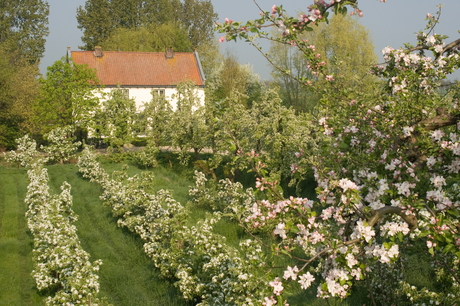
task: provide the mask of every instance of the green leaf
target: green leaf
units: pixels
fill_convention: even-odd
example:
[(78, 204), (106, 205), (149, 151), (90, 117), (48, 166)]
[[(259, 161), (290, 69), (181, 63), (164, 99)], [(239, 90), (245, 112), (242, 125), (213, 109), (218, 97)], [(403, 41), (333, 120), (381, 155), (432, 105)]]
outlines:
[(291, 258), (293, 256), (290, 254), (291, 253), (286, 250), (280, 250), (281, 253)]
[(421, 238), (428, 236), (430, 233), (429, 231), (422, 231), (420, 235), (418, 236)]
[(454, 246), (453, 244), (449, 244), (447, 245), (446, 245), (443, 251), (444, 254), (446, 254), (450, 251), (451, 251)]
[(347, 7), (343, 7), (342, 10), (342, 15), (345, 16), (347, 15)]
[(431, 255), (434, 255), (434, 251), (432, 246), (431, 248), (428, 249), (430, 250), (428, 250)]
[(399, 240), (402, 242), (404, 236), (402, 232), (398, 232), (397, 237), (398, 235)]
[(459, 214), (457, 210), (448, 209), (447, 212), (449, 214), (452, 216), (457, 217), (459, 216)]

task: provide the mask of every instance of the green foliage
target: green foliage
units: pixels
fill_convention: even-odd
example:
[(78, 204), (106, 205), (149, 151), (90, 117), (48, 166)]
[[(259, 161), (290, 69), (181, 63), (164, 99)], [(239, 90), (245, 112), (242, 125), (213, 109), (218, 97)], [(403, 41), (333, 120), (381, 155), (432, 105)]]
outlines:
[[(243, 105), (246, 107), (250, 107), (253, 100), (259, 99), (262, 89), (262, 85), (258, 76), (254, 74), (249, 65), (243, 65), (239, 64), (235, 56), (231, 54), (227, 54), (221, 61), (220, 65), (214, 68), (210, 75), (207, 78), (206, 99), (216, 104), (218, 108), (225, 109), (230, 107), (229, 100), (224, 100), (231, 97), (238, 97), (238, 103)], [(234, 99), (232, 103), (236, 102)]]
[(125, 144), (129, 145), (135, 134), (135, 128), (136, 110), (135, 101), (127, 96), (123, 89), (118, 88), (113, 90), (108, 98), (102, 103), (102, 107), (98, 112), (96, 116), (98, 124), (97, 128), (101, 134), (105, 136), (104, 142), (108, 143), (111, 148), (116, 148), (118, 152), (123, 152), (122, 146)]
[[(155, 52), (169, 42), (180, 50), (195, 49), (199, 46), (205, 44), (213, 38), (213, 27), (217, 17), (209, 0), (187, 0), (183, 2), (176, 0), (147, 0), (143, 1), (131, 0), (87, 0), (84, 8), (80, 6), (77, 10), (77, 16), (78, 26), (83, 32), (82, 40), (85, 44), (82, 48), (86, 50), (94, 50), (94, 46), (116, 47), (129, 48), (128, 38), (121, 43), (116, 36), (121, 33), (123, 37), (132, 36), (136, 42), (133, 46), (134, 50), (125, 50), (128, 51), (141, 50), (153, 45)], [(170, 38), (171, 33), (176, 40)]]
[[(368, 30), (356, 19), (347, 15), (333, 15), (328, 24), (321, 23), (311, 31), (304, 32), (300, 37), (314, 44), (314, 51), (320, 55), (320, 60), (326, 68), (328, 74), (340, 75), (347, 80), (347, 86), (358, 86), (364, 91), (369, 90), (371, 84), (377, 80), (368, 74), (369, 70), (377, 61), (371, 36)], [(281, 45), (276, 41), (272, 41), (269, 53), (272, 64), (272, 74), (275, 84), (280, 87), (280, 95), (285, 105), (292, 106), (299, 111), (311, 111), (321, 98), (322, 94), (308, 89), (298, 80), (303, 79), (312, 81), (315, 87), (321, 88), (325, 85), (323, 80), (313, 73), (308, 59), (302, 50), (286, 44)], [(281, 35), (275, 34), (279, 39)]]
[(145, 135), (146, 143), (145, 148), (140, 150), (135, 157), (138, 163), (147, 167), (151, 167), (157, 165), (156, 157), (160, 150), (160, 146), (168, 143), (169, 137), (169, 133), (168, 125), (171, 124), (171, 119), (173, 115), (171, 106), (164, 96), (159, 95), (156, 91), (152, 90), (152, 99), (149, 103), (145, 103), (137, 121), (139, 131)]
[(59, 161), (62, 165), (64, 161), (68, 161), (72, 155), (76, 152), (78, 148), (81, 144), (81, 142), (74, 142), (75, 138), (73, 135), (75, 131), (71, 126), (67, 126), (62, 128), (58, 127), (52, 130), (48, 133), (44, 135), (44, 139), (47, 140), (48, 144), (46, 147), (42, 146), (41, 149), (47, 153), (47, 157), (48, 161)]
[(214, 12), (212, 4), (210, 0), (184, 0), (179, 15), (179, 20), (188, 31), (188, 35), (194, 49), (214, 39), (214, 25), (217, 19), (217, 13)]
[(195, 152), (195, 160), (199, 160), (199, 153), (206, 145), (206, 130), (204, 112), (204, 105), (201, 104), (201, 100), (198, 95), (197, 88), (190, 82), (186, 82), (178, 85), (176, 94), (172, 96), (172, 99), (176, 101), (176, 109), (171, 115), (170, 123), (168, 127), (171, 139), (172, 146), (180, 149), (179, 155), (182, 163), (187, 164), (189, 157), (187, 151), (191, 149)]
[(32, 131), (32, 127), (30, 123), (31, 115), (31, 105), (37, 94), (39, 84), (37, 79), (38, 71), (37, 67), (31, 64), (17, 51), (10, 51), (0, 43), (0, 147), (11, 149), (15, 148), (15, 139), (19, 138), (26, 132)]
[(31, 63), (37, 64), (45, 50), (45, 37), (49, 34), (48, 25), (49, 5), (46, 1), (40, 0), (12, 0), (10, 1), (3, 1), (0, 5), (0, 43), (2, 47), (6, 47), (12, 50), (16, 50)]
[(47, 68), (46, 79), (40, 78), (41, 85), (39, 90), (39, 94), (33, 106), (33, 122), (43, 135), (56, 127), (71, 126), (78, 127), (85, 129), (94, 125), (92, 117), (95, 111), (99, 106), (99, 99), (96, 94), (95, 91), (99, 82), (95, 71), (87, 68), (86, 65), (82, 65), (72, 64), (70, 59), (63, 57)]
[(156, 147), (158, 147), (165, 144), (167, 139), (167, 127), (170, 121), (173, 114), (172, 110), (171, 105), (167, 99), (163, 96), (158, 94), (154, 89), (152, 92), (152, 100), (149, 102), (144, 104), (143, 108), (140, 114), (138, 122), (140, 131), (147, 136), (147, 138), (152, 140)]
[(102, 48), (105, 50), (129, 51), (148, 52), (163, 52), (168, 47), (173, 47), (173, 50), (177, 52), (189, 52), (193, 51), (192, 45), (188, 37), (186, 30), (171, 23), (165, 23), (158, 25), (151, 24), (146, 27), (142, 26), (134, 28), (115, 28), (111, 33), (101, 44)]

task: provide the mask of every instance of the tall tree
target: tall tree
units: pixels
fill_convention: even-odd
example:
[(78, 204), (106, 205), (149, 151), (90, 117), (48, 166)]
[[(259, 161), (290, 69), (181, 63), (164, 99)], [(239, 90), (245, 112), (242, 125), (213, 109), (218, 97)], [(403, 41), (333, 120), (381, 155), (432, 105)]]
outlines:
[(99, 120), (100, 125), (98, 128), (102, 134), (106, 136), (104, 141), (108, 143), (111, 149), (116, 148), (118, 152), (122, 152), (124, 144), (130, 144), (135, 134), (136, 105), (134, 100), (129, 98), (124, 90), (120, 88), (117, 88), (112, 91), (109, 98), (103, 102), (102, 108), (96, 116)]
[(174, 25), (172, 22), (159, 25), (150, 25), (147, 27), (142, 26), (135, 28), (115, 28), (110, 35), (103, 41), (101, 45), (104, 50), (129, 51), (152, 52), (160, 52), (164, 51), (166, 47), (172, 46), (175, 51), (182, 52), (188, 52), (192, 51), (192, 45), (188, 37), (188, 33), (183, 29)]
[(78, 23), (78, 28), (83, 31), (83, 35), (81, 38), (84, 45), (79, 47), (85, 50), (94, 50), (94, 47), (101, 44), (104, 39), (109, 36), (113, 28), (113, 24), (111, 16), (110, 0), (91, 0), (86, 2), (84, 8), (80, 6), (77, 10), (76, 16)]
[(182, 7), (182, 11), (180, 15), (180, 20), (184, 26), (188, 29), (189, 37), (194, 48), (195, 48), (212, 40), (214, 36), (214, 25), (218, 16), (214, 11), (211, 1), (207, 0), (184, 0)]
[[(276, 69), (271, 65), (272, 70), (271, 74), (273, 78), (273, 82), (275, 86), (279, 87), (279, 93), (284, 105), (293, 108), (298, 111), (307, 111), (312, 109), (320, 96), (309, 91), (295, 79), (291, 77), (292, 74), (297, 78), (305, 77), (314, 81), (315, 77), (307, 67), (308, 62), (302, 53), (290, 46), (284, 45), (278, 46), (280, 45), (271, 44), (270, 53), (273, 57), (273, 61), (278, 68)], [(282, 71), (289, 71), (291, 75), (286, 74)]]
[(195, 159), (199, 161), (199, 153), (206, 145), (206, 132), (204, 107), (201, 103), (195, 87), (192, 82), (187, 82), (181, 83), (177, 86), (177, 93), (171, 97), (176, 100), (177, 109), (171, 115), (168, 128), (169, 128), (172, 146), (177, 147), (180, 149), (179, 157), (182, 163), (187, 164), (189, 157), (187, 154), (188, 150), (193, 149), (195, 155)]
[(49, 4), (42, 0), (13, 0), (9, 1), (0, 1), (0, 43), (14, 50), (19, 50), (30, 62), (35, 63), (43, 56), (45, 45), (45, 38), (49, 33), (48, 24)]
[(0, 147), (4, 147), (11, 149), (16, 146), (15, 139), (23, 135), (23, 133), (31, 131), (30, 121), (31, 113), (31, 105), (37, 93), (39, 84), (37, 79), (38, 69), (35, 65), (31, 64), (17, 51), (11, 51), (7, 50), (0, 44)]
[(231, 96), (236, 96), (232, 98), (236, 100), (245, 107), (249, 107), (253, 100), (260, 96), (260, 92), (262, 85), (258, 76), (254, 74), (250, 66), (239, 64), (235, 56), (231, 54), (227, 54), (222, 60), (220, 65), (214, 69), (208, 77), (207, 88), (207, 95), (212, 100), (218, 103), (222, 109), (229, 106), (228, 103), (234, 103), (235, 101), (227, 99)]
[(99, 82), (95, 71), (83, 65), (72, 64), (67, 58), (64, 57), (47, 68), (46, 79), (40, 78), (41, 85), (38, 97), (35, 102), (33, 107), (34, 111), (34, 123), (41, 128), (42, 133), (45, 133), (56, 127), (69, 126), (78, 126), (84, 129), (90, 125), (91, 121), (91, 117), (95, 109), (99, 104), (99, 99), (94, 90)]
[[(340, 15), (332, 16), (328, 25), (321, 23), (311, 31), (303, 33), (302, 38), (315, 43), (315, 50), (320, 56), (330, 74), (340, 75), (347, 80), (348, 85), (365, 84), (370, 85), (376, 79), (368, 74), (369, 70), (377, 61), (377, 57), (374, 51), (374, 47), (370, 33), (358, 20), (347, 15)], [(304, 55), (303, 51), (290, 45), (282, 45), (272, 41), (270, 52), (274, 65), (272, 69), (272, 75), (276, 83), (281, 89), (281, 96), (286, 104), (303, 111), (310, 110), (321, 96), (310, 92), (296, 80), (303, 77), (316, 82), (317, 77), (311, 73), (308, 60)]]
[[(213, 29), (217, 16), (213, 9), (212, 3), (208, 0), (186, 0), (183, 3), (179, 0), (87, 0), (84, 8), (80, 6), (77, 10), (77, 15), (78, 27), (82, 29), (84, 34), (81, 40), (86, 44), (80, 48), (87, 50), (93, 50), (96, 45), (101, 45), (110, 35), (115, 28), (134, 29), (141, 27), (148, 28), (153, 25), (154, 27), (166, 24), (172, 24), (176, 27), (185, 29), (187, 33), (188, 38), (192, 44), (192, 48), (196, 48), (201, 45), (207, 43), (213, 36)], [(137, 34), (133, 31), (133, 35)]]

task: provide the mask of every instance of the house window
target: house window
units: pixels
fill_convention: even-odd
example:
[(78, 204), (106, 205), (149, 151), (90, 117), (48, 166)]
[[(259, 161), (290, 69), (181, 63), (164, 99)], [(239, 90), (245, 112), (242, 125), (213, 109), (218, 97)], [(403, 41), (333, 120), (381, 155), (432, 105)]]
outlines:
[(165, 95), (165, 90), (163, 89), (159, 89), (157, 90), (153, 90), (156, 94), (162, 97), (166, 96)]
[(121, 93), (124, 97), (129, 98), (129, 89), (127, 88), (119, 88), (115, 89), (117, 92)]

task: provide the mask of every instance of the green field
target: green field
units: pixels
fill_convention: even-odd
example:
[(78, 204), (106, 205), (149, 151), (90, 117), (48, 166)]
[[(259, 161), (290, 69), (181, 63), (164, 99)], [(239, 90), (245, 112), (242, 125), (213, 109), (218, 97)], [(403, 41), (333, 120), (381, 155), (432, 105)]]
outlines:
[[(144, 253), (141, 240), (130, 232), (117, 227), (116, 219), (112, 217), (110, 207), (104, 207), (99, 199), (101, 191), (99, 186), (91, 183), (81, 177), (75, 165), (56, 166), (48, 167), (50, 180), (49, 185), (52, 192), (58, 192), (63, 181), (67, 181), (72, 186), (73, 208), (79, 220), (75, 223), (83, 249), (91, 254), (91, 260), (102, 259), (103, 263), (99, 272), (100, 288), (100, 297), (107, 297), (108, 302), (114, 305), (186, 305), (180, 293), (171, 282), (161, 279), (151, 260)], [(26, 206), (24, 202), (28, 181), (26, 170), (0, 167), (0, 245), (0, 305), (42, 305), (46, 295), (42, 294), (35, 289), (35, 284), (31, 274), (33, 268), (32, 257), (33, 238), (28, 231), (25, 216)], [(173, 182), (187, 186), (188, 182), (180, 182), (177, 177)], [(169, 178), (162, 179), (167, 182)], [(184, 196), (179, 193), (179, 198)]]
[[(111, 208), (103, 205), (99, 198), (102, 192), (100, 186), (83, 178), (74, 164), (48, 166), (50, 193), (59, 193), (61, 184), (66, 181), (72, 186), (73, 208), (79, 220), (75, 223), (83, 249), (91, 255), (91, 261), (101, 259), (103, 263), (99, 272), (100, 290), (99, 297), (106, 297), (108, 302), (114, 305), (187, 305), (180, 292), (174, 285), (173, 280), (161, 278), (152, 261), (145, 255), (141, 239), (131, 232), (117, 226), (117, 219), (112, 216)], [(31, 274), (33, 268), (32, 257), (33, 238), (28, 231), (25, 216), (26, 207), (24, 200), (28, 183), (26, 170), (16, 168), (0, 167), (0, 287), (7, 290), (0, 290), (0, 305), (43, 305), (47, 294), (38, 292)], [(174, 169), (159, 167), (152, 169), (155, 175), (155, 185), (157, 189), (168, 189), (173, 191), (174, 198), (185, 205), (188, 199), (188, 189), (192, 183), (193, 170), (178, 167)], [(289, 302), (293, 305), (328, 305), (327, 301), (316, 298), (316, 288), (312, 286), (308, 291), (299, 289), (290, 293)], [(245, 233), (237, 224), (221, 220), (214, 228), (216, 232), (226, 237), (229, 244), (236, 246)], [(354, 305), (358, 300), (361, 306), (366, 299), (362, 288), (358, 285), (354, 290), (353, 300), (346, 300), (340, 305)], [(205, 216), (206, 208), (192, 207), (190, 218), (191, 223)], [(102, 163), (108, 173), (122, 169), (121, 163)], [(131, 176), (144, 170), (131, 165), (127, 172)], [(335, 304), (332, 299), (329, 303)]]
[(23, 169), (7, 169), (2, 167), (0, 170), (0, 289), (0, 305), (42, 305), (43, 298), (35, 287), (35, 283), (31, 275), (33, 267), (32, 257), (33, 239), (27, 228), (25, 213), (27, 208), (24, 202), (24, 198), (28, 184), (27, 179), (27, 172)]

